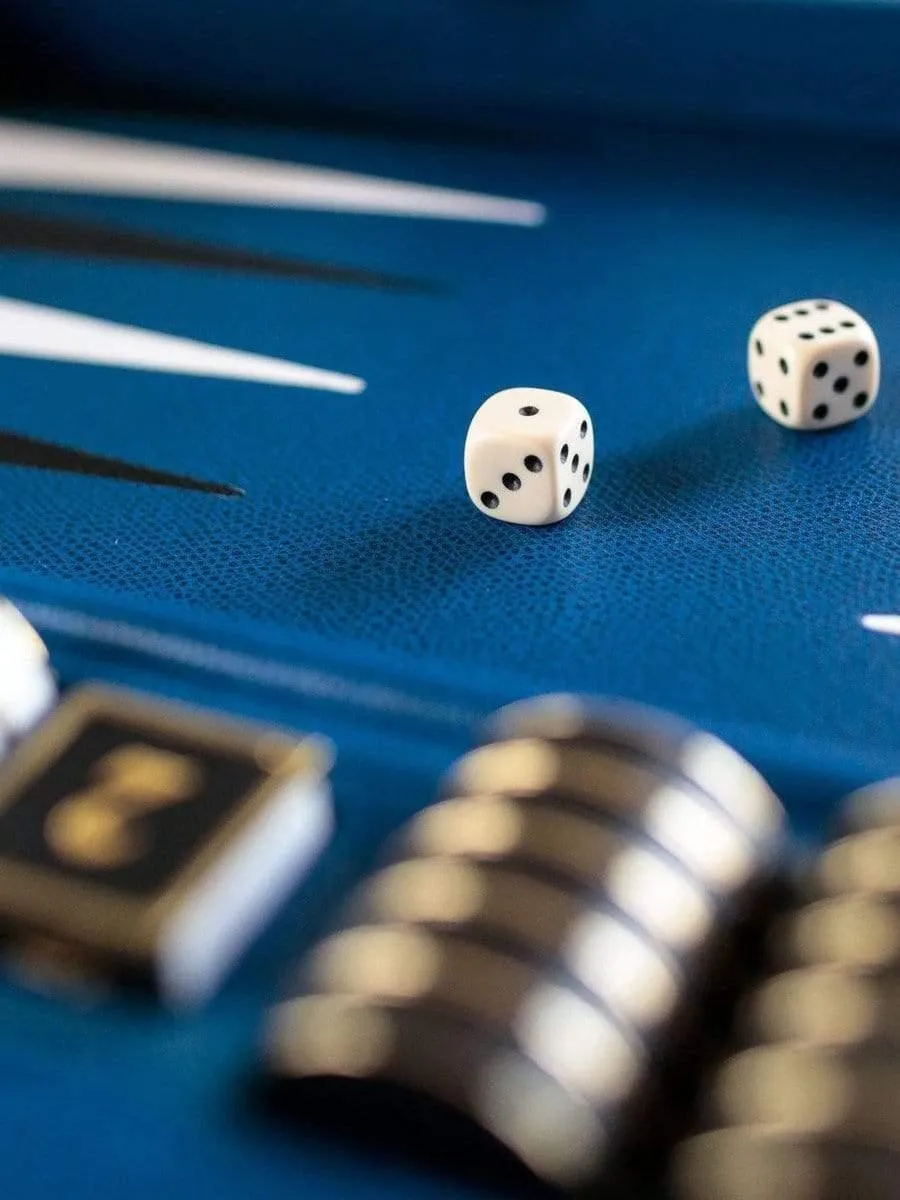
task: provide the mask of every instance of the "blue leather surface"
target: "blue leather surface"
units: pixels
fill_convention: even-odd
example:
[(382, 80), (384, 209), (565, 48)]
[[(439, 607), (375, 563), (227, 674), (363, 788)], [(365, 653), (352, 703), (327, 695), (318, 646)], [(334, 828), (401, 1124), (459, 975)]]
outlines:
[(477, 129), (514, 127), (530, 135), (538, 128), (577, 143), (613, 115), (644, 120), (715, 123), (760, 122), (831, 129), (898, 131), (900, 106), (895, 80), (900, 15), (895, 4), (879, 0), (613, 0), (388, 0), (373, 6), (356, 0), (255, 0), (85, 0), (74, 5), (52, 0), (7, 0), (3, 10), (32, 56), (22, 84), (38, 71), (51, 87), (61, 79), (87, 93), (124, 94), (139, 102), (198, 104), (241, 116), (255, 108), (279, 119), (308, 115), (310, 109), (431, 124), (449, 122)]
[[(548, 224), (530, 229), (95, 198), (0, 195), (0, 208), (84, 217), (235, 246), (343, 261), (434, 280), (435, 295), (403, 295), (203, 271), (0, 251), (0, 294), (361, 374), (370, 385), (360, 397), (0, 357), (3, 429), (243, 486), (245, 497), (231, 500), (0, 465), (0, 589), (20, 598), (46, 635), (64, 679), (96, 675), (332, 734), (338, 742), (338, 837), (320, 868), (207, 1013), (184, 1024), (114, 1005), (86, 1014), (0, 986), (0, 1185), (17, 1197), (120, 1195), (375, 1197), (459, 1195), (450, 1185), (257, 1126), (240, 1110), (261, 1013), (284, 971), (389, 829), (430, 798), (437, 773), (463, 748), (480, 713), (510, 697), (558, 687), (619, 694), (673, 709), (718, 731), (755, 759), (809, 830), (848, 787), (896, 769), (900, 643), (860, 628), (860, 615), (897, 609), (897, 456), (899, 438), (897, 156), (850, 142), (608, 134), (590, 155), (518, 152), (171, 123), (103, 121), (99, 127), (539, 200), (548, 204)], [(591, 408), (599, 450), (592, 487), (580, 509), (560, 527), (530, 530), (487, 521), (466, 501), (460, 457), (468, 418), (487, 393), (518, 382), (573, 391)], [(862, 309), (880, 335), (885, 369), (882, 398), (868, 419), (836, 433), (806, 438), (778, 428), (755, 408), (744, 377), (744, 337), (759, 311), (792, 296), (835, 295)], [(140, 628), (167, 639), (140, 646)]]
[[(860, 615), (896, 608), (897, 278), (900, 260), (892, 206), (900, 176), (891, 156), (846, 144), (612, 136), (592, 158), (487, 152), (287, 134), (258, 135), (170, 127), (164, 132), (241, 149), (544, 200), (550, 215), (544, 228), (522, 229), (333, 214), (272, 212), (96, 198), (25, 198), (36, 211), (109, 217), (136, 227), (371, 266), (434, 280), (443, 292), (419, 296), (7, 252), (0, 255), (0, 280), (7, 295), (353, 372), (369, 380), (365, 394), (352, 396), (5, 358), (0, 361), (5, 428), (180, 472), (238, 483), (247, 495), (232, 500), (7, 467), (0, 470), (3, 569), (23, 572), (53, 598), (73, 583), (136, 601), (148, 620), (169, 609), (196, 630), (214, 613), (286, 657), (377, 656), (383, 668), (473, 691), (485, 699), (562, 687), (621, 694), (680, 711), (706, 724), (763, 729), (775, 744), (809, 742), (879, 753), (894, 750), (900, 645), (860, 628)], [(589, 496), (572, 518), (552, 529), (514, 528), (482, 518), (467, 502), (460, 470), (467, 419), (487, 393), (519, 382), (559, 388), (581, 396), (594, 415), (599, 455)], [(837, 295), (864, 311), (882, 338), (885, 375), (881, 398), (870, 418), (832, 434), (806, 438), (777, 428), (752, 403), (744, 376), (743, 339), (756, 313), (784, 299), (805, 294)]]

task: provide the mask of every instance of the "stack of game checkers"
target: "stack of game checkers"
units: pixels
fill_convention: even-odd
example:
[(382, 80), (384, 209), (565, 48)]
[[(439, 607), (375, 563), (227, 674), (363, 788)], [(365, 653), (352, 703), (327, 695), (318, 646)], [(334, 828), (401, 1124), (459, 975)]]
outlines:
[(399, 1093), (415, 1098), (405, 1119), (408, 1141), (424, 1137), (426, 1102), (457, 1135), (464, 1124), (538, 1181), (573, 1191), (598, 1184), (626, 1187), (661, 1163), (682, 1118), (710, 1039), (701, 1033), (723, 1019), (740, 981), (734, 961), (744, 956), (753, 914), (760, 915), (779, 860), (783, 819), (781, 805), (758, 773), (734, 751), (705, 733), (657, 714), (618, 705), (591, 706), (576, 698), (562, 697), (522, 703), (502, 711), (489, 723), (483, 744), (458, 762), (443, 785), (442, 799), (401, 830), (384, 865), (353, 896), (337, 930), (318, 944), (303, 964), (297, 986), (272, 1012), (264, 1055), (281, 1097), (309, 1114), (311, 1097), (340, 1094), (342, 1120), (366, 1098), (375, 1098), (392, 1112)]
[(739, 1026), (748, 1046), (726, 1062), (713, 1081), (708, 1099), (709, 1130), (685, 1142), (676, 1155), (675, 1171), (680, 1195), (690, 1200), (895, 1200), (900, 1192), (900, 854), (900, 780), (892, 780), (852, 796), (846, 806), (842, 836), (822, 852), (811, 872), (810, 895), (772, 931), (772, 954), (780, 970), (750, 997)]

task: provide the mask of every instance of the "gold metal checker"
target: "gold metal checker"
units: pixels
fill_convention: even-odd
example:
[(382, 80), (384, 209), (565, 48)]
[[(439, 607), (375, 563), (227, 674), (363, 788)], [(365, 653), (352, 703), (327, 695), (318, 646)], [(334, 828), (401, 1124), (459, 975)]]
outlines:
[(615, 825), (562, 807), (541, 797), (481, 795), (450, 798), (424, 810), (401, 831), (393, 846), (399, 858), (451, 857), (484, 864), (508, 862), (536, 870), (580, 888), (603, 893), (618, 909), (677, 954), (691, 954), (708, 937), (715, 919), (714, 899), (684, 864), (653, 842)]
[(752, 1125), (717, 1130), (692, 1137), (680, 1146), (673, 1161), (673, 1192), (678, 1200), (896, 1200), (898, 1163), (896, 1155), (884, 1147), (858, 1145), (827, 1135), (820, 1135), (768, 1125)]
[(606, 1160), (609, 1132), (598, 1112), (501, 1037), (451, 1014), (418, 1007), (412, 1009), (387, 1005), (374, 999), (341, 995), (306, 995), (281, 1002), (270, 1014), (265, 1037), (264, 1053), (269, 1074), (284, 1082), (310, 1081), (323, 1076), (347, 1080), (386, 1081), (440, 1101), (466, 1116), (516, 1155), (536, 1176), (557, 1187), (574, 1188), (597, 1176)]
[(556, 694), (519, 701), (500, 710), (487, 722), (484, 732), (487, 741), (536, 739), (638, 760), (706, 793), (723, 808), (751, 838), (767, 841), (781, 831), (785, 820), (782, 806), (760, 773), (729, 745), (687, 722), (645, 706), (623, 702), (592, 702), (573, 694)]
[(860, 832), (868, 829), (900, 827), (900, 777), (892, 777), (877, 782), (851, 793), (843, 802), (840, 825), (848, 833)]
[(703, 792), (651, 766), (589, 747), (560, 745), (534, 738), (484, 745), (459, 760), (445, 784), (446, 796), (494, 793), (529, 796), (555, 793), (605, 814), (627, 820), (680, 861), (711, 890), (718, 892), (735, 892), (757, 875), (761, 865), (758, 847), (728, 813)]
[(851, 892), (867, 892), (900, 900), (900, 822), (898, 824), (872, 828), (840, 839), (825, 850), (818, 860), (815, 872), (815, 882), (823, 892), (834, 895)]
[(646, 1069), (646, 1054), (638, 1038), (607, 1011), (537, 965), (499, 949), (461, 937), (443, 935), (412, 925), (368, 925), (343, 930), (317, 944), (308, 961), (309, 992), (354, 996), (404, 1006), (427, 1005), (459, 1014), (510, 1040), (537, 1065), (563, 1085), (602, 1110), (611, 1110), (639, 1089)]
[(760, 987), (746, 1003), (744, 1024), (750, 1037), (761, 1042), (807, 1041), (827, 1045), (851, 1047), (872, 1042), (895, 1054), (900, 1048), (900, 972), (883, 973), (831, 963), (792, 970), (775, 976)]
[(900, 1085), (900, 1064), (895, 1057), (872, 1047), (849, 1049), (798, 1042), (756, 1047), (736, 1055), (722, 1067), (711, 1088), (711, 1104), (724, 1126), (765, 1125), (812, 1135), (820, 1135), (900, 1152), (900, 1119), (896, 1099)]
[(460, 932), (463, 936), (499, 939), (545, 964), (550, 970), (569, 973), (622, 1020), (644, 1035), (657, 1031), (671, 1017), (688, 986), (673, 957), (600, 898), (565, 890), (504, 864), (478, 865), (459, 858), (429, 858), (396, 863), (368, 880), (351, 908), (348, 923), (405, 923)]
[(900, 909), (884, 897), (855, 892), (810, 903), (782, 920), (775, 927), (770, 938), (775, 958), (786, 966), (827, 964), (881, 972), (890, 972), (900, 967)]

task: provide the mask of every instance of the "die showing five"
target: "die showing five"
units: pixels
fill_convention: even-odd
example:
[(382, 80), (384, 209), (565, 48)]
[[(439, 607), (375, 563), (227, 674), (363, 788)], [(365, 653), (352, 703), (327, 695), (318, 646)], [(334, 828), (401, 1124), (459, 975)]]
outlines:
[(573, 396), (550, 390), (522, 387), (503, 390), (489, 397), (477, 411), (469, 427), (464, 451), (466, 488), (474, 505), (487, 515), (510, 523), (533, 525), (551, 524), (569, 516), (583, 499), (593, 471), (594, 441), (592, 422), (585, 406)]

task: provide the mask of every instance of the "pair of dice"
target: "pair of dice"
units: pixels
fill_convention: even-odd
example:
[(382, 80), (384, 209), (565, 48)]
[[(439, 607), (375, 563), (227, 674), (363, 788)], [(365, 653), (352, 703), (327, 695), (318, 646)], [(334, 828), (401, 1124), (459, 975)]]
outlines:
[[(594, 466), (594, 433), (588, 410), (575, 398), (560, 392), (531, 388), (512, 388), (497, 393), (486, 400), (471, 422), (465, 444), (465, 479), (471, 501), (485, 514), (510, 523), (539, 525), (557, 522), (572, 513), (584, 497)], [(765, 313), (751, 329), (748, 348), (748, 370), (753, 391), (762, 409), (777, 422), (792, 429), (811, 430), (832, 428), (860, 418), (873, 406), (880, 382), (880, 353), (873, 329), (860, 314), (838, 301), (819, 299), (789, 303)]]

